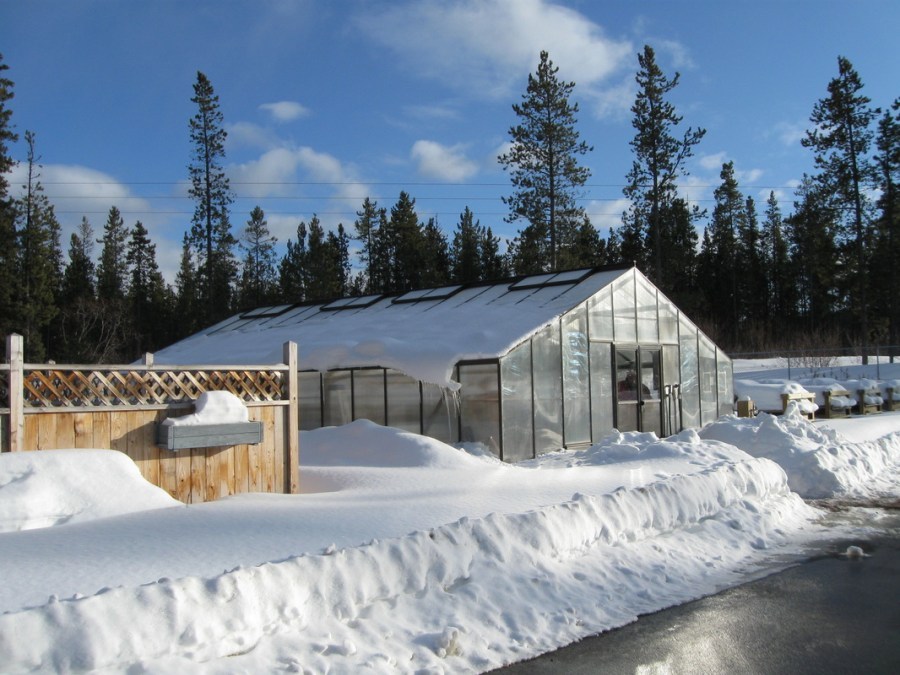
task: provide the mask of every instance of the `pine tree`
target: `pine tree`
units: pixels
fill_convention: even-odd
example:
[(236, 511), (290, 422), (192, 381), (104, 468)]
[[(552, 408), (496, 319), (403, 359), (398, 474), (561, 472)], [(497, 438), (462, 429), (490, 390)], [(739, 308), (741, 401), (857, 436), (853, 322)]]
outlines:
[(450, 278), (450, 255), (448, 243), (445, 235), (434, 218), (430, 218), (422, 231), (422, 255), (420, 265), (422, 270), (418, 284), (423, 287), (434, 287), (447, 284)]
[(776, 331), (785, 332), (787, 322), (796, 314), (796, 301), (787, 241), (785, 235), (785, 225), (778, 201), (773, 190), (768, 197), (761, 237), (762, 261), (765, 272), (765, 295), (764, 320), (766, 325), (767, 335), (770, 339), (776, 337)]
[(60, 297), (60, 341), (57, 353), (61, 360), (72, 363), (87, 363), (93, 360), (98, 335), (96, 330), (101, 318), (95, 295), (95, 267), (93, 259), (94, 231), (87, 217), (83, 217), (77, 231), (70, 235), (69, 262), (65, 269)]
[(18, 273), (20, 281), (16, 314), (25, 345), (26, 359), (42, 361), (48, 355), (50, 323), (57, 314), (58, 272), (58, 256), (54, 248), (54, 237), (58, 238), (59, 226), (52, 206), (44, 193), (39, 178), (39, 159), (35, 153), (35, 138), (34, 133), (26, 130), (27, 156), (28, 168), (24, 195), (20, 199), (16, 211), (20, 223), (15, 227), (18, 235)]
[(228, 315), (231, 310), (231, 293), (236, 274), (236, 263), (233, 257), (234, 238), (231, 232), (228, 209), (234, 198), (222, 164), (225, 156), (225, 142), (227, 134), (223, 126), (223, 116), (219, 106), (219, 100), (207, 76), (198, 71), (192, 101), (198, 107), (189, 124), (192, 147), (192, 160), (189, 166), (191, 185), (189, 193), (195, 203), (190, 239), (198, 260), (198, 287), (201, 306), (208, 322), (212, 323)]
[(546, 51), (542, 51), (536, 74), (528, 76), (528, 85), (521, 104), (512, 105), (520, 123), (508, 129), (513, 147), (498, 158), (505, 171), (509, 171), (514, 192), (503, 200), (509, 207), (508, 223), (523, 219), (529, 224), (521, 234), (517, 267), (524, 266), (523, 253), (531, 254), (533, 248), (538, 247), (538, 268), (557, 270), (558, 236), (566, 226), (576, 227), (583, 220), (584, 212), (577, 204), (578, 192), (590, 176), (589, 168), (578, 165), (578, 158), (594, 149), (581, 141), (576, 126), (578, 105), (568, 102), (576, 83), (560, 81), (557, 76), (558, 68), (553, 66)]
[(145, 352), (154, 350), (162, 344), (167, 323), (166, 292), (165, 283), (159, 270), (156, 258), (156, 245), (151, 242), (148, 231), (138, 220), (131, 232), (127, 253), (130, 281), (128, 292), (128, 301), (130, 306), (131, 332), (131, 354), (134, 358)]
[[(639, 70), (635, 78), (638, 85), (638, 93), (631, 109), (633, 114), (632, 125), (637, 132), (630, 143), (635, 156), (623, 193), (633, 202), (625, 219), (627, 228), (623, 235), (623, 250), (639, 263), (648, 264), (651, 278), (664, 290), (670, 289), (665, 270), (676, 277), (680, 272), (676, 265), (663, 265), (663, 250), (669, 256), (672, 252), (671, 245), (681, 239), (668, 233), (674, 223), (665, 216), (676, 213), (670, 208), (677, 195), (676, 179), (687, 174), (684, 162), (693, 155), (693, 148), (704, 138), (705, 130), (688, 128), (680, 138), (675, 137), (674, 130), (683, 121), (666, 97), (679, 84), (680, 74), (676, 72), (672, 79), (666, 78), (656, 62), (654, 49), (646, 45), (642, 54), (638, 54)], [(677, 254), (683, 258), (689, 249), (684, 249)]]
[(270, 234), (263, 209), (257, 205), (252, 211), (241, 238), (241, 246), (246, 252), (243, 265), (239, 294), (239, 306), (244, 309), (266, 305), (274, 301), (276, 297), (276, 266), (275, 245), (278, 239)]
[(197, 268), (195, 264), (189, 236), (186, 232), (183, 237), (182, 252), (179, 269), (176, 275), (175, 286), (174, 315), (174, 324), (177, 328), (173, 337), (178, 338), (193, 334), (202, 327), (199, 320), (199, 294), (197, 280)]
[(736, 287), (738, 301), (740, 305), (743, 325), (742, 335), (746, 338), (754, 339), (759, 336), (753, 334), (761, 327), (765, 315), (766, 293), (766, 284), (763, 265), (761, 235), (755, 203), (752, 197), (747, 197), (744, 204), (744, 217), (738, 224), (737, 255), (735, 266), (738, 275)]
[(337, 293), (337, 297), (343, 297), (350, 293), (351, 273), (350, 250), (350, 238), (342, 223), (338, 223), (336, 232), (328, 232), (327, 242), (332, 251), (332, 257), (334, 261), (334, 271)]
[(385, 209), (377, 207), (377, 202), (365, 197), (361, 210), (356, 212), (357, 218), (354, 224), (356, 235), (355, 239), (361, 242), (361, 249), (359, 253), (359, 259), (363, 266), (365, 277), (365, 292), (372, 293), (384, 292), (389, 285), (388, 273), (390, 264), (387, 258), (387, 251), (385, 239), (387, 218)]
[(422, 283), (422, 272), (421, 259), (424, 249), (424, 237), (415, 206), (415, 201), (406, 191), (401, 191), (396, 204), (391, 208), (387, 231), (387, 249), (390, 255), (391, 281), (388, 292), (401, 292), (421, 287)]
[(876, 146), (878, 153), (875, 158), (881, 195), (878, 201), (879, 215), (877, 222), (877, 238), (876, 255), (873, 266), (879, 275), (887, 269), (887, 288), (879, 294), (879, 308), (888, 316), (888, 338), (890, 345), (896, 346), (900, 340), (900, 307), (894, 291), (897, 287), (897, 269), (900, 264), (900, 193), (897, 186), (900, 180), (900, 98), (894, 100), (891, 110), (885, 111), (878, 123)]
[(481, 241), (480, 222), (475, 222), (473, 212), (466, 206), (456, 226), (450, 250), (451, 272), (451, 278), (455, 281), (461, 283), (469, 283), (482, 280), (483, 276), (483, 271), (481, 251)]
[(7, 103), (14, 97), (12, 80), (3, 75), (8, 69), (0, 53), (0, 330), (4, 336), (15, 330), (16, 318), (16, 310), (19, 280), (17, 271), (18, 251), (18, 243), (16, 233), (16, 206), (14, 201), (9, 198), (7, 174), (16, 164), (9, 153), (9, 144), (16, 142), (18, 138), (11, 123), (12, 112)]
[(837, 238), (839, 226), (838, 214), (831, 199), (820, 182), (805, 175), (801, 184), (797, 189), (793, 215), (786, 219), (786, 226), (789, 236), (791, 260), (803, 262), (794, 266), (794, 285), (797, 295), (797, 309), (801, 324), (799, 328), (808, 333), (814, 333), (835, 320), (842, 295), (841, 287), (846, 287), (849, 280), (843, 277), (842, 265), (839, 261)]
[(848, 59), (838, 56), (839, 75), (828, 84), (828, 96), (816, 103), (810, 118), (813, 127), (802, 141), (804, 146), (813, 149), (816, 165), (820, 172), (818, 178), (840, 207), (848, 216), (843, 224), (854, 254), (849, 256), (845, 263), (852, 268), (851, 286), (855, 299), (853, 305), (859, 319), (864, 364), (868, 362), (869, 326), (868, 261), (870, 253), (870, 226), (866, 190), (873, 182), (874, 174), (873, 166), (868, 154), (873, 135), (871, 125), (879, 111), (869, 107), (870, 99), (861, 93), (863, 85), (857, 73)]
[(282, 301), (289, 303), (300, 302), (306, 299), (307, 289), (306, 272), (305, 267), (307, 260), (306, 239), (307, 235), (306, 224), (301, 221), (298, 226), (296, 244), (289, 237), (286, 246), (286, 253), (282, 258), (279, 264), (279, 285)]
[(127, 247), (128, 231), (117, 207), (112, 206), (109, 210), (103, 236), (97, 243), (101, 243), (102, 247), (97, 272), (97, 292), (99, 299), (107, 301), (120, 301), (125, 298), (127, 283)]
[(743, 263), (739, 259), (738, 240), (739, 232), (746, 221), (746, 213), (744, 197), (740, 192), (734, 173), (733, 161), (723, 164), (720, 176), (722, 182), (714, 192), (715, 204), (710, 222), (705, 232), (701, 253), (701, 276), (705, 293), (706, 313), (712, 318), (722, 340), (730, 347), (734, 346), (742, 324), (742, 313), (738, 295), (738, 266)]
[(492, 228), (482, 228), (480, 239), (480, 247), (482, 278), (484, 280), (496, 280), (509, 276), (509, 270), (505, 263), (504, 257), (500, 252), (500, 238), (493, 235)]

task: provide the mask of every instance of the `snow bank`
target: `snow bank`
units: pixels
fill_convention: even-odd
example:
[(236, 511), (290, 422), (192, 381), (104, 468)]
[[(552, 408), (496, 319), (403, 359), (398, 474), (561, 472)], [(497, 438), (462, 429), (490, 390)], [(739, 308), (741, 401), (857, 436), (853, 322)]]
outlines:
[(86, 521), (128, 513), (183, 505), (163, 490), (145, 481), (134, 462), (123, 453), (110, 450), (49, 450), (0, 454), (0, 532), (12, 532)]
[(230, 571), (213, 578), (164, 579), (138, 588), (116, 588), (89, 597), (51, 602), (32, 609), (0, 615), (0, 659), (6, 672), (139, 667), (172, 672), (196, 667), (196, 663), (229, 656), (228, 670), (255, 671), (262, 665), (306, 672), (353, 673), (368, 669), (397, 672), (481, 671), (534, 655), (590, 634), (632, 621), (641, 614), (709, 593), (738, 579), (737, 571), (760, 558), (760, 551), (784, 541), (818, 513), (790, 492), (782, 470), (765, 459), (720, 463), (701, 472), (600, 496), (576, 495), (571, 501), (519, 514), (498, 514), (454, 523), (363, 546)]
[(702, 438), (719, 440), (733, 445), (753, 456), (769, 458), (779, 464), (787, 474), (791, 488), (805, 498), (846, 497), (867, 497), (876, 495), (885, 490), (892, 480), (891, 473), (900, 470), (900, 433), (894, 433), (872, 441), (852, 443), (832, 429), (811, 423), (794, 407), (779, 417), (762, 413), (755, 418), (740, 419), (730, 416), (724, 417), (702, 429), (699, 433)]
[[(832, 409), (839, 410), (849, 410), (856, 406), (857, 400), (854, 395), (856, 390), (849, 390), (844, 384), (833, 378), (811, 378), (807, 379), (801, 379), (797, 382), (802, 385), (806, 390), (816, 395), (816, 403), (823, 409), (825, 405), (825, 393), (829, 392), (829, 403)], [(843, 394), (850, 394), (849, 396)]]

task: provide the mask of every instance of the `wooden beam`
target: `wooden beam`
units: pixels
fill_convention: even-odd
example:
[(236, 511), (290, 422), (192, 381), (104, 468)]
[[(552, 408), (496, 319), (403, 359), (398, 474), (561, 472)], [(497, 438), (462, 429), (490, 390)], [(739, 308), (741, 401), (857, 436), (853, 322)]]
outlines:
[(287, 428), (285, 432), (285, 438), (287, 445), (285, 456), (285, 491), (290, 494), (298, 494), (300, 490), (299, 481), (299, 420), (298, 361), (297, 344), (292, 341), (284, 343), (283, 354), (284, 362), (288, 365), (287, 382), (287, 396), (288, 400), (287, 419)]

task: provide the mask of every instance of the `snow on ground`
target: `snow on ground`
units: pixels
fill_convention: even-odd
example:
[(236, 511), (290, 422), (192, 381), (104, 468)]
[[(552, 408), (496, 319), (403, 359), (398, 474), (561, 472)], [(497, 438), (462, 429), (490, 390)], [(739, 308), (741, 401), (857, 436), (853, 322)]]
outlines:
[[(539, 654), (580, 638), (633, 621), (639, 615), (703, 596), (770, 570), (822, 532), (821, 513), (790, 490), (797, 476), (822, 486), (828, 469), (836, 492), (868, 494), (874, 480), (900, 495), (896, 448), (900, 416), (884, 414), (875, 421), (857, 418), (813, 425), (799, 416), (742, 420), (729, 416), (700, 432), (690, 430), (660, 441), (653, 434), (614, 433), (589, 450), (553, 454), (514, 466), (470, 454), (430, 439), (364, 422), (302, 434), (301, 495), (243, 495), (208, 504), (180, 506), (142, 480), (135, 469), (121, 470), (123, 455), (110, 451), (55, 451), (0, 456), (0, 508), (8, 530), (0, 535), (0, 658), (4, 672), (326, 672), (478, 672)], [(785, 458), (817, 453), (816, 447), (841, 460), (814, 470)], [(56, 525), (32, 529), (45, 503), (56, 502)], [(768, 443), (778, 451), (761, 452), (784, 464), (750, 455)], [(53, 493), (54, 488), (82, 495), (70, 502)], [(862, 459), (871, 464), (868, 481), (859, 474)], [(877, 475), (874, 457), (884, 457), (884, 473)]]

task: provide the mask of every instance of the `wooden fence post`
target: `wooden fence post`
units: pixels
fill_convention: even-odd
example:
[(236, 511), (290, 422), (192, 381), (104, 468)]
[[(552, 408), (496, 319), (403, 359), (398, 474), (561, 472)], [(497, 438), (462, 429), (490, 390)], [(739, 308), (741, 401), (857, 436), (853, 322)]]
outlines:
[(9, 364), (9, 410), (10, 410), (8, 447), (11, 452), (24, 451), (24, 370), (23, 337), (17, 334), (7, 335), (6, 348)]
[(299, 494), (299, 407), (298, 384), (298, 366), (297, 343), (290, 341), (283, 345), (283, 360), (288, 365), (287, 384), (288, 406), (286, 437), (287, 444), (286, 463), (286, 487), (289, 494)]

